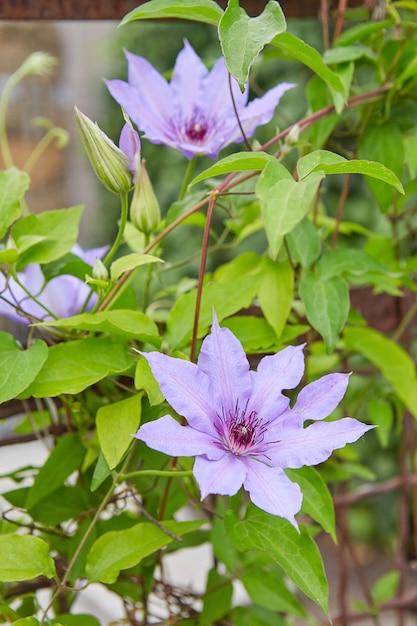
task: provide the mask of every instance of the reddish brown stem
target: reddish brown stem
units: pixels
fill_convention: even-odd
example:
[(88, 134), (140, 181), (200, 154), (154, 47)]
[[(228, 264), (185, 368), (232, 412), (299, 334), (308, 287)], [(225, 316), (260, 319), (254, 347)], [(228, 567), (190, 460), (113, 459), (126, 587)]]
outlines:
[(209, 201), (205, 227), (204, 231), (201, 258), (199, 271), (194, 321), (191, 348), (190, 359), (193, 363), (195, 361), (197, 340), (198, 336), (198, 326), (200, 313), (203, 284), (207, 259), (208, 246), (209, 242), (211, 226), (215, 205), (217, 197), (214, 194), (210, 196)]
[(344, 18), (347, 6), (347, 0), (339, 0), (339, 2), (336, 20), (334, 33), (333, 37), (333, 41), (336, 41), (340, 36), (343, 30)]

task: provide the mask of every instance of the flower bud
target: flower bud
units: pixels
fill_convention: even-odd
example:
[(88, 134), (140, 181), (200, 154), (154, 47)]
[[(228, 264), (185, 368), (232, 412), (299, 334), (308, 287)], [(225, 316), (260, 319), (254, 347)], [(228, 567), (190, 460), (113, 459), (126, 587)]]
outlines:
[(37, 75), (42, 76), (49, 75), (58, 63), (58, 59), (48, 53), (38, 51), (30, 54), (24, 61), (15, 74), (20, 80), (28, 75)]
[(129, 159), (105, 134), (96, 123), (93, 122), (75, 107), (75, 119), (78, 130), (86, 152), (92, 166), (96, 174), (105, 187), (110, 191), (117, 194), (125, 193), (131, 189), (133, 184), (132, 174), (129, 170)]
[(145, 165), (145, 161), (142, 160), (138, 169), (136, 185), (130, 207), (130, 217), (132, 222), (138, 230), (147, 235), (156, 230), (160, 222), (160, 211), (159, 204), (154, 192), (153, 187), (148, 175)]
[(101, 260), (97, 257), (96, 257), (93, 268), (93, 270), (92, 274), (94, 279), (103, 281), (107, 281), (109, 277), (109, 274), (107, 269)]

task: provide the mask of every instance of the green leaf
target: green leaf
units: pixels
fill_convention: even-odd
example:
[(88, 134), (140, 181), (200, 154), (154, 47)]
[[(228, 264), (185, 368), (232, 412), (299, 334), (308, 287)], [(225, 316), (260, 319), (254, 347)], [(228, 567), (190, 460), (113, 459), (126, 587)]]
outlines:
[(31, 535), (25, 535), (8, 534), (0, 536), (0, 553), (2, 556), (0, 560), (0, 582), (9, 582), (29, 580), (41, 575), (52, 579), (56, 574), (54, 561), (50, 555), (47, 543), (38, 537)]
[(304, 178), (313, 171), (322, 171), (326, 174), (345, 174), (349, 173), (360, 174), (382, 181), (396, 188), (399, 192), (404, 193), (403, 187), (397, 176), (387, 167), (383, 164), (375, 161), (361, 160), (347, 160), (337, 154), (323, 150), (317, 150), (299, 159), (297, 166), (297, 171), (300, 179)]
[(20, 217), (22, 212), (21, 201), (30, 184), (30, 178), (26, 172), (21, 171), (14, 166), (4, 171), (0, 171), (0, 239), (3, 238), (11, 224)]
[(11, 626), (39, 626), (39, 621), (36, 619), (32, 617), (26, 617), (19, 619), (16, 621), (12, 622)]
[(156, 324), (146, 315), (140, 311), (127, 309), (114, 309), (90, 313), (86, 313), (67, 318), (45, 322), (38, 326), (65, 328), (83, 331), (100, 332), (143, 342), (148, 342), (159, 347), (160, 341)]
[(246, 353), (253, 353), (272, 350), (277, 347), (277, 338), (276, 334), (268, 322), (263, 317), (247, 316), (239, 316), (229, 317), (222, 322), (222, 326), (229, 328), (242, 344)]
[(358, 41), (362, 41), (375, 33), (379, 31), (385, 35), (385, 32), (389, 27), (394, 25), (394, 19), (386, 19), (388, 20), (373, 21), (356, 25), (345, 30), (338, 38), (336, 44), (338, 46), (348, 46)]
[(283, 619), (275, 612), (255, 604), (251, 604), (243, 606), (234, 606), (230, 615), (233, 626), (271, 626), (272, 623), (275, 626), (288, 626), (288, 621)]
[(82, 205), (71, 208), (44, 212), (44, 213), (28, 215), (15, 224), (11, 230), (11, 235), (19, 253), (19, 258), (17, 266), (18, 270), (22, 269), (29, 263), (48, 263), (68, 253), (77, 240), (79, 224), (83, 209)]
[(335, 153), (325, 150), (316, 150), (300, 158), (297, 163), (297, 170), (298, 178), (302, 179), (320, 167), (318, 166), (324, 167), (325, 165), (347, 163), (347, 159)]
[(276, 258), (281, 245), (283, 236), (290, 232), (305, 216), (314, 199), (321, 181), (324, 176), (324, 172), (316, 172), (296, 183), (286, 168), (274, 160), (267, 165), (259, 178), (256, 188), (256, 193), (260, 201), (268, 241), (272, 257)]
[(275, 158), (270, 154), (262, 152), (238, 152), (223, 158), (202, 172), (191, 181), (190, 185), (193, 185), (205, 179), (220, 175), (237, 171), (261, 171), (271, 161), (275, 161)]
[(203, 597), (203, 606), (200, 618), (200, 625), (203, 626), (213, 624), (227, 613), (230, 609), (233, 592), (233, 588), (231, 579), (219, 573), (214, 568), (209, 571), (208, 576), (206, 591)]
[(111, 470), (115, 468), (123, 457), (133, 440), (132, 436), (137, 430), (139, 426), (141, 414), (141, 393), (112, 404), (103, 406), (98, 410), (96, 418), (96, 423), (98, 438), (102, 452), (108, 465)]
[(330, 534), (334, 542), (337, 542), (335, 523), (335, 516), (333, 502), (332, 498), (326, 484), (317, 470), (312, 467), (307, 466), (294, 470), (287, 469), (286, 473), (291, 480), (299, 484), (303, 495), (303, 500), (302, 509), (313, 519), (321, 525), (324, 531)]
[[(400, 177), (402, 174), (404, 159), (404, 147), (402, 134), (397, 124), (393, 122), (386, 122), (388, 123), (378, 125), (374, 124), (367, 124), (360, 140), (358, 148), (358, 154), (361, 159), (368, 159), (381, 162), (388, 168), (392, 170), (391, 174)], [(403, 190), (386, 178), (381, 176), (376, 176), (378, 180), (366, 179), (367, 184), (375, 197), (382, 211), (387, 211), (390, 205), (395, 192), (387, 186), (387, 182), (395, 187), (402, 192)]]
[(308, 272), (302, 276), (299, 287), (299, 293), (306, 310), (306, 315), (308, 320), (314, 329), (318, 331), (324, 339), (326, 347), (328, 353), (332, 352), (339, 338), (340, 333), (343, 328), (348, 316), (350, 306), (349, 293), (348, 287), (346, 282), (341, 276), (333, 276), (327, 279), (323, 279), (310, 272)]
[(338, 75), (327, 66), (320, 55), (316, 50), (294, 35), (287, 32), (283, 32), (275, 37), (270, 43), (279, 48), (285, 55), (302, 63), (308, 67), (314, 72), (332, 89), (338, 93), (345, 95), (345, 91), (344, 86)]
[(160, 390), (159, 385), (153, 375), (148, 362), (144, 357), (140, 357), (137, 363), (135, 374), (135, 388), (139, 390), (143, 389), (147, 395), (151, 405), (157, 405), (163, 402), (164, 398)]
[(37, 376), (48, 356), (48, 349), (46, 344), (40, 340), (35, 340), (28, 349), (24, 350), (18, 344), (13, 336), (5, 332), (0, 332), (0, 355), (2, 367), (2, 376), (0, 382), (0, 402), (5, 402), (14, 398), (25, 390)]
[(275, 332), (278, 339), (279, 339), (285, 326), (293, 304), (294, 286), (294, 274), (291, 266), (288, 261), (278, 262), (268, 258), (265, 258), (263, 263), (258, 294), (259, 304), (266, 319)]
[(215, 26), (217, 26), (223, 12), (217, 3), (213, 0), (152, 0), (154, 1), (145, 3), (129, 12), (121, 21), (120, 26), (121, 26), (136, 20), (177, 18), (181, 19), (201, 22)]
[(262, 13), (256, 17), (250, 18), (244, 10), (239, 5), (239, 0), (229, 0), (227, 8), (220, 20), (218, 29), (221, 46), (227, 68), (231, 75), (235, 77), (242, 90), (248, 79), (251, 66), (266, 44), (270, 43), (275, 36), (286, 30), (286, 21), (280, 5), (274, 0), (270, 0), (266, 5)]
[(394, 597), (397, 589), (400, 577), (400, 572), (396, 570), (393, 570), (386, 573), (379, 578), (373, 586), (371, 591), (372, 597), (376, 605), (379, 605), (389, 600)]
[(309, 597), (328, 614), (328, 586), (320, 554), (316, 545), (305, 527), (300, 527), (299, 533), (288, 521), (261, 511), (251, 506), (246, 519), (240, 522), (234, 523), (232, 516), (227, 513), (225, 519), (228, 532), (231, 539), (241, 551), (260, 550), (265, 552), (279, 564), (289, 578)]
[(61, 614), (60, 612), (59, 617), (52, 620), (52, 625), (55, 626), (100, 626), (98, 619), (88, 614)]
[(317, 273), (321, 279), (327, 279), (333, 276), (340, 276), (346, 273), (354, 275), (358, 275), (370, 272), (374, 272), (386, 274), (386, 268), (361, 249), (351, 249), (335, 249), (327, 250), (322, 256), (317, 264)]
[(372, 398), (369, 402), (367, 406), (369, 418), (372, 424), (379, 426), (375, 431), (375, 432), (382, 447), (385, 448), (388, 446), (390, 439), (391, 431), (394, 421), (394, 410), (392, 404), (382, 398)]
[(110, 269), (111, 279), (115, 281), (124, 273), (135, 269), (140, 266), (155, 263), (161, 263), (164, 261), (157, 257), (148, 254), (136, 253), (131, 253), (133, 254), (126, 255), (118, 259), (112, 263)]
[(61, 484), (58, 488), (47, 496), (43, 498), (36, 504), (31, 507), (30, 512), (32, 518), (36, 521), (51, 526), (58, 525), (66, 521), (77, 517), (85, 512), (89, 507), (89, 502), (85, 490), (77, 486), (67, 486)]
[[(142, 559), (172, 542), (173, 538), (154, 524), (145, 522), (124, 530), (107, 532), (96, 540), (88, 553), (86, 566), (89, 582), (95, 582), (112, 583), (116, 581), (120, 571), (137, 565)], [(162, 521), (161, 525), (173, 534), (180, 536), (197, 529), (204, 524), (206, 520), (197, 520), (188, 522)]]
[(361, 44), (348, 46), (340, 46), (336, 45), (336, 47), (326, 50), (323, 55), (323, 60), (328, 64), (348, 63), (362, 58), (366, 58), (373, 61), (377, 61), (377, 56), (373, 50)]
[(53, 397), (65, 393), (76, 394), (109, 375), (125, 371), (131, 363), (127, 355), (127, 347), (123, 343), (119, 343), (106, 338), (87, 338), (80, 340), (58, 344), (48, 349), (48, 358), (34, 381), (24, 392), (25, 396), (44, 397), (49, 396)]
[(249, 596), (253, 602), (271, 610), (294, 615), (305, 618), (307, 615), (304, 609), (296, 599), (295, 594), (289, 590), (281, 576), (272, 571), (261, 571), (258, 570), (245, 573), (241, 576), (241, 580)]
[(308, 217), (304, 217), (290, 233), (286, 237), (287, 242), (290, 254), (292, 260), (297, 262), (304, 268), (310, 267), (318, 257), (321, 251), (321, 239), (316, 228)]
[[(213, 281), (206, 283), (203, 290), (198, 329), (198, 337), (204, 335), (213, 320), (213, 308), (215, 309), (217, 316), (220, 321), (242, 309), (249, 307), (258, 289), (261, 259), (254, 252), (236, 258), (233, 262), (221, 267), (217, 270)], [(166, 338), (171, 350), (183, 346), (191, 339), (193, 326), (196, 297), (196, 289), (178, 298), (167, 319), (167, 334)]]
[(102, 452), (100, 451), (94, 470), (93, 476), (91, 482), (91, 490), (92, 492), (96, 491), (101, 484), (111, 475), (111, 471), (107, 464), (104, 456)]
[(78, 434), (70, 434), (61, 437), (45, 463), (41, 468), (32, 486), (29, 491), (26, 503), (27, 508), (30, 509), (36, 504), (62, 486), (67, 478), (80, 466), (85, 454), (85, 449)]
[(391, 383), (397, 395), (413, 416), (417, 418), (417, 380), (415, 364), (412, 358), (403, 348), (374, 329), (358, 327), (346, 327), (344, 333), (344, 339), (347, 348), (360, 353), (378, 368), (386, 379)]

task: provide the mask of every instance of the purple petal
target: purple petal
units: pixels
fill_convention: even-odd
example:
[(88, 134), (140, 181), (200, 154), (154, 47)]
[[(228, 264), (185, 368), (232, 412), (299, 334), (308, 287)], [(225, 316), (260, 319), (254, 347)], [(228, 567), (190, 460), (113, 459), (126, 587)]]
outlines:
[(214, 426), (214, 420), (216, 416), (216, 407), (213, 407), (212, 397), (209, 390), (209, 379), (196, 365), (187, 361), (169, 356), (156, 352), (142, 353), (147, 360), (165, 398), (175, 411), (187, 419), (188, 423), (194, 428), (215, 438), (219, 437)]
[(306, 420), (320, 420), (325, 418), (333, 412), (344, 396), (349, 380), (349, 374), (336, 373), (327, 375), (309, 384), (300, 391), (292, 413), (300, 418), (300, 425)]
[(174, 419), (169, 414), (159, 419), (145, 424), (140, 427), (135, 436), (138, 439), (143, 441), (151, 448), (171, 456), (193, 456), (203, 454), (210, 455), (210, 458), (219, 459), (224, 455), (224, 451), (216, 447), (213, 443), (212, 439), (207, 435), (187, 426), (182, 426)]
[(209, 397), (217, 413), (224, 411), (226, 415), (234, 412), (238, 402), (240, 409), (244, 409), (251, 392), (251, 380), (248, 361), (242, 346), (238, 340), (229, 329), (219, 327), (215, 314), (210, 336), (209, 334), (203, 342), (198, 361), (198, 368), (205, 373), (210, 380)]
[(245, 464), (237, 457), (231, 454), (225, 454), (221, 459), (214, 461), (207, 460), (205, 457), (197, 457), (194, 465), (193, 472), (201, 490), (201, 500), (210, 494), (227, 495), (231, 496), (235, 495), (245, 480), (246, 470)]
[(269, 447), (267, 451), (268, 459), (272, 465), (283, 468), (299, 468), (305, 465), (315, 465), (328, 459), (333, 451), (357, 440), (366, 432), (374, 427), (362, 423), (352, 418), (345, 418), (332, 422), (316, 422), (304, 429), (298, 427), (291, 430), (287, 426), (282, 428), (280, 435), (278, 426), (269, 433), (268, 437), (276, 436), (278, 440), (281, 436), (281, 441), (274, 446)]
[(129, 123), (125, 123), (120, 134), (119, 147), (128, 158), (130, 162), (128, 168), (133, 174), (136, 174), (138, 158), (140, 157), (141, 147), (140, 139), (138, 134)]
[(144, 131), (149, 139), (155, 143), (166, 143), (166, 137), (170, 137), (170, 129), (167, 123), (167, 119), (159, 109), (158, 102), (150, 102), (148, 96), (138, 89), (123, 81), (119, 80), (113, 80), (105, 82), (113, 98), (120, 104), (140, 130)]
[(289, 404), (289, 399), (281, 394), (282, 389), (293, 389), (300, 381), (304, 371), (303, 345), (294, 347), (290, 346), (274, 355), (264, 357), (260, 362), (256, 372), (252, 372), (253, 389), (248, 410), (255, 411), (263, 423), (272, 422), (286, 410)]
[[(89, 286), (79, 279), (73, 276), (67, 275), (60, 275), (49, 281), (40, 295), (38, 299), (43, 304), (58, 318), (63, 318), (70, 317), (80, 312), (85, 300), (89, 294), (90, 290)], [(38, 316), (42, 319), (51, 319), (44, 309), (42, 314)], [(93, 302), (89, 305), (92, 306)]]
[[(252, 100), (240, 113), (240, 119), (245, 132), (246, 136), (250, 137), (258, 126), (268, 123), (273, 117), (275, 109), (284, 93), (296, 85), (289, 83), (282, 83), (267, 91), (262, 97)], [(239, 136), (232, 141), (240, 141)]]
[(302, 495), (298, 485), (290, 481), (286, 475), (279, 469), (270, 467), (260, 462), (248, 458), (245, 462), (247, 466), (247, 476), (244, 482), (244, 487), (248, 492), (253, 503), (260, 508), (272, 514), (285, 518), (298, 530), (298, 526), (294, 516), (300, 510), (302, 502)]
[[(0, 302), (0, 315), (3, 315), (19, 323), (28, 324), (31, 322), (23, 314), (19, 314), (19, 309), (37, 318), (45, 314), (45, 310), (30, 298), (22, 287), (10, 276), (7, 284), (4, 275), (0, 273), (0, 291), (1, 295)], [(44, 277), (39, 265), (31, 264), (26, 267), (24, 272), (18, 272), (19, 282), (36, 296), (41, 290), (44, 283)]]
[(96, 258), (102, 258), (106, 254), (109, 249), (109, 246), (103, 246), (86, 250), (83, 250), (80, 245), (77, 243), (72, 247), (71, 252), (80, 258), (86, 263), (94, 267), (94, 265)]
[(206, 112), (206, 116), (221, 121), (218, 131), (223, 132), (222, 126), (226, 118), (233, 117), (233, 126), (236, 127), (237, 123), (234, 111), (233, 102), (230, 89), (232, 89), (233, 98), (237, 108), (239, 110), (245, 107), (248, 97), (248, 88), (242, 93), (236, 80), (232, 78), (229, 84), (229, 74), (222, 56), (215, 64), (209, 74), (205, 77), (198, 95), (197, 102), (198, 109)]
[(209, 71), (189, 43), (185, 40), (184, 47), (177, 56), (170, 84), (177, 107), (177, 111), (181, 111), (181, 116), (183, 120), (191, 120), (195, 111), (197, 96), (202, 81)]

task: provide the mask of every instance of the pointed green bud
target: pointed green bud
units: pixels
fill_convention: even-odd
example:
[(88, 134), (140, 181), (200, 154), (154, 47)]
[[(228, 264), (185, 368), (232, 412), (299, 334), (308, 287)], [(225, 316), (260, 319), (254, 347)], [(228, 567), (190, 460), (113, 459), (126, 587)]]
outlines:
[(147, 235), (155, 231), (160, 222), (160, 209), (159, 204), (154, 192), (153, 187), (146, 169), (144, 160), (142, 160), (138, 166), (137, 179), (133, 196), (130, 207), (130, 218), (132, 222), (139, 231)]
[(110, 191), (117, 194), (122, 194), (127, 192), (133, 187), (133, 180), (132, 175), (128, 168), (130, 164), (129, 158), (109, 139), (96, 123), (93, 122), (85, 115), (75, 107), (75, 119), (78, 130), (86, 152), (92, 166), (96, 174), (105, 187)]
[(109, 274), (107, 269), (103, 263), (102, 260), (97, 257), (96, 257), (94, 265), (92, 274), (94, 279), (102, 281), (107, 281), (109, 277)]

